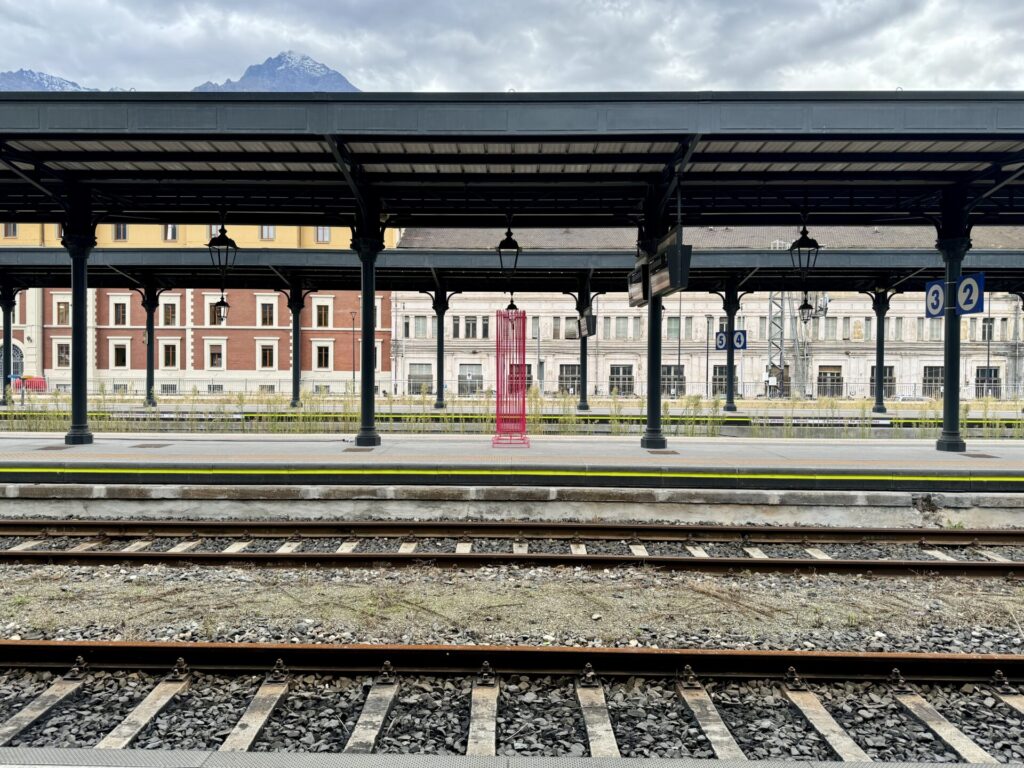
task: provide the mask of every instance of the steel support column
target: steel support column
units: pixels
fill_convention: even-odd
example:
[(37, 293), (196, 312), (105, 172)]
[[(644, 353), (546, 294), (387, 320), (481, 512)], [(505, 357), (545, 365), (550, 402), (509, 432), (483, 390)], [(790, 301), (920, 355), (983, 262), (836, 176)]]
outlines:
[(159, 298), (163, 290), (148, 282), (140, 292), (146, 319), (146, 377), (144, 406), (149, 407), (154, 407), (158, 404), (155, 399), (155, 352), (157, 345), (155, 337), (155, 315), (159, 307)]
[(884, 403), (884, 391), (885, 329), (886, 315), (890, 307), (890, 292), (883, 290), (875, 290), (872, 295), (872, 304), (876, 318), (876, 333), (875, 378), (874, 386), (875, 402), (872, 409), (873, 413), (883, 414), (887, 412)]
[(0, 385), (0, 405), (7, 405), (13, 403), (13, 391), (9, 399), (8, 392), (12, 390), (13, 352), (13, 340), (12, 335), (17, 292), (14, 287), (8, 284), (0, 285), (0, 309), (2, 309), (3, 327), (3, 340), (2, 381)]
[(938, 237), (936, 245), (945, 263), (945, 325), (944, 348), (943, 424), (942, 432), (936, 444), (937, 450), (949, 452), (964, 452), (967, 446), (960, 433), (959, 411), (960, 318), (956, 310), (957, 283), (960, 277), (963, 258), (971, 247), (970, 232), (965, 197), (963, 190), (953, 189), (943, 193), (941, 222), (938, 227)]
[(444, 409), (446, 405), (444, 395), (444, 333), (445, 327), (444, 322), (446, 313), (449, 308), (449, 296), (443, 286), (439, 285), (432, 295), (432, 305), (436, 318), (437, 331), (435, 340), (436, 352), (436, 388), (434, 409)]
[[(588, 394), (588, 337), (580, 332), (579, 337), (579, 363), (580, 367), (579, 382), (579, 401), (577, 405), (577, 411), (589, 411)], [(579, 293), (577, 295), (576, 307), (579, 318), (583, 319), (586, 314), (591, 311), (592, 305), (591, 282), (590, 272), (580, 279)]]
[(360, 385), (361, 425), (355, 440), (357, 446), (378, 446), (382, 442), (375, 426), (375, 351), (376, 329), (375, 276), (375, 265), (377, 254), (384, 248), (380, 233), (357, 230), (352, 242), (352, 249), (356, 251), (361, 263), (361, 374)]
[(88, 279), (88, 257), (96, 244), (94, 224), (91, 219), (91, 209), (87, 197), (79, 197), (70, 207), (62, 241), (71, 258), (71, 316), (72, 330), (71, 353), (71, 425), (65, 437), (65, 443), (71, 445), (91, 444), (94, 439), (88, 425), (88, 299), (87, 295)]
[(297, 408), (301, 406), (301, 313), (304, 307), (305, 295), (300, 284), (294, 284), (289, 287), (288, 296), (288, 307), (291, 313), (292, 327), (291, 331), (292, 351), (292, 393), (290, 407)]
[(738, 290), (735, 285), (729, 285), (723, 295), (723, 307), (727, 317), (726, 328), (727, 335), (726, 344), (726, 400), (722, 411), (733, 412), (737, 410), (735, 403), (735, 352), (734, 348), (735, 318), (740, 306)]
[(661, 359), (662, 347), (661, 330), (662, 298), (652, 296), (648, 304), (648, 365), (647, 388), (647, 413), (646, 428), (641, 440), (641, 447), (649, 449), (663, 449), (667, 447), (667, 440), (662, 433), (661, 422)]

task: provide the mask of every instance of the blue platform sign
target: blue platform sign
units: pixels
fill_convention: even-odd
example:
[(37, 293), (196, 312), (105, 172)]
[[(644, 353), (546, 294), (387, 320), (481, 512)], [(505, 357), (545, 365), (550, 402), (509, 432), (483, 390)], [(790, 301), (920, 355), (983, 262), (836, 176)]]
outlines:
[(715, 347), (716, 351), (722, 351), (727, 349), (728, 335), (725, 331), (718, 331), (715, 336)]
[(973, 273), (975, 274), (962, 275), (958, 281), (957, 285), (956, 306), (958, 315), (965, 315), (981, 313), (984, 311), (984, 273)]
[(926, 317), (931, 318), (938, 318), (944, 316), (946, 307), (945, 292), (945, 281), (940, 279), (926, 283), (925, 299), (926, 303)]
[(733, 350), (745, 350), (747, 347), (747, 332), (744, 330), (736, 330), (733, 335)]

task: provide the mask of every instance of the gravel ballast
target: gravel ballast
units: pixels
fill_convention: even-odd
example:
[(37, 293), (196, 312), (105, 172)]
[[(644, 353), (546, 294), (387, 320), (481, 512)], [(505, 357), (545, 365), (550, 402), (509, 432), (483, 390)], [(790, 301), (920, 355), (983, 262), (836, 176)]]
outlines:
[(272, 714), (263, 731), (251, 749), (255, 752), (338, 752), (342, 751), (354, 727), (365, 700), (365, 691), (371, 680), (327, 675), (304, 675), (292, 679), (288, 693)]
[(375, 751), (381, 753), (408, 754), (465, 754), (470, 714), (471, 678), (418, 677), (400, 681), (396, 699), (382, 729)]
[(44, 671), (29, 671), (5, 669), (0, 672), (0, 723), (4, 722), (45, 690), (56, 679), (52, 672)]
[(920, 685), (916, 688), (936, 709), (969, 737), (972, 741), (1001, 762), (1024, 763), (1024, 716), (1004, 704), (989, 689), (971, 684), (959, 686)]
[(714, 758), (715, 754), (702, 730), (676, 691), (674, 681), (666, 679), (648, 679), (631, 677), (623, 681), (605, 682), (605, 693), (609, 714), (622, 757), (697, 758)]
[(589, 747), (584, 724), (576, 696), (574, 683), (571, 678), (531, 677), (513, 675), (501, 682), (497, 720), (497, 754), (501, 756), (512, 755), (545, 756), (589, 756)]

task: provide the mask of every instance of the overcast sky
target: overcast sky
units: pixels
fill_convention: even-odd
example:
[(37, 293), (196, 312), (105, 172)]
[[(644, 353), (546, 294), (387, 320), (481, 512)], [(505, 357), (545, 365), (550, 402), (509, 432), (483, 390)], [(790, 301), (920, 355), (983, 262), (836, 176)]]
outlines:
[(246, 67), (288, 49), (304, 52), (342, 73), (360, 89), (371, 91), (733, 90), (864, 89), (1024, 89), (1024, 0), (513, 0), (208, 0), (0, 0), (0, 71), (33, 68), (100, 89), (187, 90), (206, 80), (238, 79)]

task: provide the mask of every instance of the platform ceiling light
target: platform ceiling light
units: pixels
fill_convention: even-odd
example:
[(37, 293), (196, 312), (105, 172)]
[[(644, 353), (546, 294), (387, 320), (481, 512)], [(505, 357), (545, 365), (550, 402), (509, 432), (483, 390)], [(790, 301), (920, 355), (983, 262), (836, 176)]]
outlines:
[(789, 249), (793, 267), (798, 270), (802, 281), (805, 281), (810, 270), (814, 269), (820, 248), (819, 243), (814, 239), (809, 237), (805, 223), (798, 239), (793, 242)]
[(807, 323), (814, 314), (814, 308), (809, 301), (808, 292), (804, 291), (803, 294), (803, 303), (799, 306), (798, 311), (800, 318), (803, 323)]
[(499, 257), (499, 263), (501, 274), (506, 275), (504, 264), (506, 258), (512, 259), (512, 267), (511, 272), (507, 274), (510, 302), (508, 309), (513, 310), (517, 309), (514, 300), (514, 295), (512, 283), (512, 279), (515, 275), (518, 263), (518, 259), (523, 250), (513, 236), (511, 225), (512, 216), (509, 214), (505, 238), (496, 246), (496, 251)]
[(218, 270), (221, 280), (221, 297), (213, 306), (216, 323), (222, 325), (226, 323), (229, 309), (229, 305), (225, 297), (225, 286), (227, 271), (234, 267), (238, 249), (235, 241), (228, 236), (225, 226), (222, 221), (219, 233), (210, 239), (207, 245), (213, 266)]

